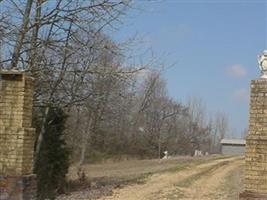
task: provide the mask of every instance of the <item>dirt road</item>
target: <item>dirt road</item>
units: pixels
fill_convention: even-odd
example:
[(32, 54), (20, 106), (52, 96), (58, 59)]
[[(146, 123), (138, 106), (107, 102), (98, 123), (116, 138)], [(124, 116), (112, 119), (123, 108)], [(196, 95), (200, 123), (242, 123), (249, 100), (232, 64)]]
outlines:
[(65, 194), (58, 196), (57, 200), (118, 200), (174, 200), (178, 199), (183, 200), (187, 199), (206, 200), (212, 200), (216, 199), (227, 200), (233, 200), (238, 199), (239, 192), (242, 191), (242, 177), (244, 162), (244, 158), (238, 157), (232, 158), (228, 158), (217, 155), (216, 156), (198, 157), (176, 157), (165, 160), (132, 160), (112, 163), (90, 164), (83, 166), (86, 174), (87, 182), (83, 183), (78, 182), (74, 167), (70, 169), (68, 177), (71, 182), (69, 187), (69, 191)]
[(102, 197), (101, 200), (156, 200), (160, 199), (165, 200), (185, 199), (208, 200), (220, 199), (225, 200), (238, 199), (238, 194), (241, 189), (242, 182), (240, 174), (242, 173), (243, 159), (241, 158), (224, 158), (222, 159), (212, 160), (206, 163), (190, 166), (185, 169), (174, 172), (167, 172), (153, 175), (143, 184), (137, 184), (114, 190), (112, 196)]

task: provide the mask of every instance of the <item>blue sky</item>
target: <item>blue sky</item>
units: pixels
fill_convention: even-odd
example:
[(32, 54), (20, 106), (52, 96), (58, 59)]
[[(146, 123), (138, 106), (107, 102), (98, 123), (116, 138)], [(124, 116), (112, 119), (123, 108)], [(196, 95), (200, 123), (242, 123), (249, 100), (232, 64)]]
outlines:
[(173, 98), (185, 103), (189, 96), (195, 96), (201, 98), (205, 103), (209, 113), (214, 113), (218, 111), (224, 112), (229, 116), (230, 126), (236, 130), (235, 136), (238, 137), (241, 131), (248, 126), (249, 88), (250, 80), (259, 78), (260, 73), (257, 64), (257, 55), (267, 48), (267, 0), (236, 1), (238, 0), (203, 1), (168, 0), (162, 1), (148, 1), (136, 0), (134, 4), (135, 9), (130, 11), (123, 19), (124, 23), (119, 30), (113, 33), (113, 37), (119, 41), (124, 41), (129, 37), (137, 34), (144, 40), (136, 51), (148, 49), (153, 49), (154, 55), (168, 65), (174, 65), (164, 73), (169, 95)]

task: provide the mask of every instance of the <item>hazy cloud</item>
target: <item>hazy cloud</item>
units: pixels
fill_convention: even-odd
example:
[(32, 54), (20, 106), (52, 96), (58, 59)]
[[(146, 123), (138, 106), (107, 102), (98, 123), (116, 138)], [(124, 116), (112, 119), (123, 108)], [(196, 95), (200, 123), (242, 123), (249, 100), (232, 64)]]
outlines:
[(247, 71), (244, 66), (243, 66), (239, 64), (235, 64), (237, 65), (233, 65), (227, 68), (226, 70), (228, 75), (231, 77), (241, 79), (239, 78), (243, 78), (247, 75)]
[(153, 40), (152, 36), (146, 35), (147, 36), (143, 36), (140, 41), (141, 43), (145, 43), (145, 44), (149, 45), (153, 44), (154, 40)]
[(184, 40), (192, 36), (192, 32), (193, 33), (191, 28), (189, 26), (185, 25), (179, 25), (176, 29), (176, 37), (177, 39)]
[(145, 79), (153, 72), (149, 69), (142, 69), (136, 72), (136, 74), (138, 79)]
[(243, 101), (247, 102), (249, 99), (249, 93), (248, 89), (244, 88), (240, 88), (233, 92), (233, 96), (235, 100), (245, 102)]

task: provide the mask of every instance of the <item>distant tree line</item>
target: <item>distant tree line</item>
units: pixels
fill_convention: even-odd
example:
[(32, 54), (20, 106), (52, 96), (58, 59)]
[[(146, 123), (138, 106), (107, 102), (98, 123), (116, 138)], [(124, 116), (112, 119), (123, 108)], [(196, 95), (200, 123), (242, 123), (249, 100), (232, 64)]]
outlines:
[[(218, 153), (220, 149), (219, 141), (226, 135), (228, 128), (228, 121), (226, 115), (221, 113), (214, 116), (208, 116), (204, 104), (198, 98), (191, 98), (186, 105), (173, 99), (168, 95), (165, 82), (162, 76), (162, 70), (156, 67), (158, 63), (153, 60), (142, 64), (129, 64), (129, 48), (131, 44), (131, 40), (123, 44), (118, 44), (108, 36), (107, 31), (114, 28), (120, 21), (132, 4), (130, 0), (92, 0), (88, 1), (78, 0), (59, 0), (55, 1), (41, 0), (0, 0), (0, 69), (17, 69), (24, 70), (35, 78), (34, 107), (34, 123), (37, 130), (34, 165), (35, 169), (39, 178), (39, 199), (53, 198), (55, 191), (60, 191), (63, 181), (59, 179), (53, 183), (53, 190), (45, 178), (51, 178), (44, 175), (53, 169), (46, 166), (43, 161), (57, 167), (49, 174), (57, 173), (65, 179), (66, 169), (71, 162), (77, 164), (77, 173), (82, 177), (82, 164), (89, 162), (94, 162), (103, 158), (126, 156), (132, 156), (142, 158), (160, 158), (165, 150), (174, 155), (191, 155), (196, 149), (211, 153)], [(58, 159), (64, 163), (64, 167), (58, 166)]]

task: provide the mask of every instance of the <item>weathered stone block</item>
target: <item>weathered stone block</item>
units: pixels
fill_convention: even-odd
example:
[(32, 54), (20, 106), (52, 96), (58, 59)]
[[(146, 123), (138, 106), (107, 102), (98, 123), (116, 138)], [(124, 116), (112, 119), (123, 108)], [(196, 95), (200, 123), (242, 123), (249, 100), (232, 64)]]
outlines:
[(36, 198), (36, 179), (35, 175), (29, 175), (25, 176), (21, 176), (19, 177), (13, 176), (0, 176), (0, 200), (35, 200)]
[(251, 83), (251, 89), (250, 110), (249, 133), (246, 142), (246, 152), (245, 165), (244, 184), (245, 192), (240, 195), (240, 199), (246, 200), (251, 199), (267, 199), (267, 142), (267, 79), (261, 79), (259, 80), (253, 80)]
[(22, 73), (12, 71), (10, 72), (6, 71), (4, 72), (0, 72), (1, 79), (0, 90), (0, 200), (28, 200), (35, 199), (36, 189), (35, 177), (32, 173), (33, 152), (35, 137), (35, 130), (32, 126), (33, 82), (32, 78)]

